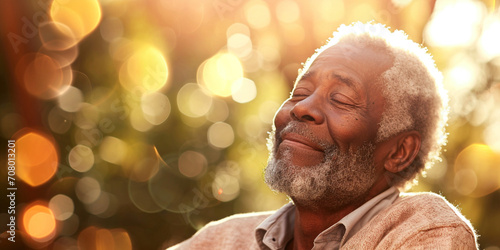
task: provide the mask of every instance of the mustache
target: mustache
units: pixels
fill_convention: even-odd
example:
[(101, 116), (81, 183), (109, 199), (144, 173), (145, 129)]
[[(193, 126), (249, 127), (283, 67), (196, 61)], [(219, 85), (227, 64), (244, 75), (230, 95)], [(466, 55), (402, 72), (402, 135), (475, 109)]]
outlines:
[(320, 138), (314, 134), (307, 124), (295, 121), (290, 121), (276, 136), (276, 146), (280, 144), (283, 140), (283, 136), (290, 133), (294, 133), (304, 137), (316, 144), (320, 146), (326, 153), (330, 152), (334, 152), (338, 150), (337, 146), (325, 140)]

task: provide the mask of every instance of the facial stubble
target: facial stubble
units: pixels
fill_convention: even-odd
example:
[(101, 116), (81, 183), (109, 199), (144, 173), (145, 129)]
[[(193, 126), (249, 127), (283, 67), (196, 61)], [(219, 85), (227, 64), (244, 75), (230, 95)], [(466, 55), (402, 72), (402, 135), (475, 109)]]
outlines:
[[(362, 201), (375, 182), (376, 176), (373, 160), (374, 143), (366, 142), (354, 152), (341, 153), (337, 146), (315, 137), (310, 131), (305, 124), (297, 122), (290, 122), (277, 136), (274, 127), (267, 140), (270, 153), (268, 165), (265, 169), (265, 181), (271, 189), (287, 194), (295, 203), (314, 209), (338, 209)], [(296, 133), (307, 138), (325, 149), (324, 158), (321, 163), (313, 166), (295, 166), (291, 160), (295, 149), (287, 146), (279, 146), (282, 134), (291, 132)]]

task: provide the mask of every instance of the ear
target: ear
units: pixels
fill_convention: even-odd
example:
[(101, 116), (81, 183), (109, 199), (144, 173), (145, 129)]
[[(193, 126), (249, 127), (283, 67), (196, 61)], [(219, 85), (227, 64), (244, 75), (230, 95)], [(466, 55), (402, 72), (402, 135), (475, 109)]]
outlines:
[(388, 171), (392, 173), (397, 173), (403, 170), (409, 166), (414, 160), (418, 154), (421, 144), (421, 137), (419, 132), (415, 131), (408, 131), (399, 134), (391, 138), (387, 141), (390, 146), (389, 151), (385, 158), (384, 164), (384, 168)]

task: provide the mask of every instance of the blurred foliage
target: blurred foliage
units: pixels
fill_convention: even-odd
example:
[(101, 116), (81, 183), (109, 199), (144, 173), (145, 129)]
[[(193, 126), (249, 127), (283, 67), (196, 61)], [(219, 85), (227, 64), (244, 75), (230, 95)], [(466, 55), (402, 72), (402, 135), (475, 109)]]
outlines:
[[(207, 222), (236, 213), (277, 209), (288, 201), (285, 196), (271, 192), (263, 182), (262, 172), (267, 160), (266, 138), (275, 112), (287, 97), (301, 64), (320, 47), (339, 25), (374, 20), (405, 31), (411, 39), (428, 47), (444, 77), (450, 97), (449, 141), (440, 164), (429, 170), (412, 191), (433, 191), (443, 195), (460, 208), (478, 231), (481, 248), (500, 249), (500, 108), (500, 10), (494, 0), (433, 1), (419, 0), (348, 1), (342, 0), (299, 1), (223, 0), (39, 0), (25, 1), (5, 0), (0, 3), (1, 54), (0, 133), (7, 152), (7, 140), (16, 139), (16, 243), (8, 242), (9, 198), (2, 195), (0, 216), (2, 223), (1, 248), (66, 249), (161, 249), (186, 239)], [(9, 188), (7, 168), (1, 168), (2, 190)], [(7, 154), (1, 153), (1, 162), (8, 162)]]

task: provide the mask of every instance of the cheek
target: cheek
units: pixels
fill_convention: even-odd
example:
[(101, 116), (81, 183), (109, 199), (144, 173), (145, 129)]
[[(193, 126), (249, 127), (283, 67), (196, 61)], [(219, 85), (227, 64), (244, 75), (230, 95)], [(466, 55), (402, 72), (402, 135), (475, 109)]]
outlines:
[(336, 139), (340, 144), (345, 144), (340, 147), (345, 147), (350, 148), (353, 146), (360, 146), (367, 141), (372, 141), (375, 137), (376, 133), (372, 130), (370, 124), (367, 124), (366, 120), (360, 117), (348, 115), (338, 115), (334, 117), (330, 117), (328, 127), (330, 135)]
[(277, 112), (275, 116), (274, 123), (275, 126), (277, 131), (279, 131), (286, 126), (291, 119), (290, 114), (291, 105), (286, 103), (284, 103), (280, 109)]

